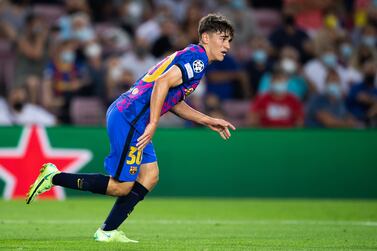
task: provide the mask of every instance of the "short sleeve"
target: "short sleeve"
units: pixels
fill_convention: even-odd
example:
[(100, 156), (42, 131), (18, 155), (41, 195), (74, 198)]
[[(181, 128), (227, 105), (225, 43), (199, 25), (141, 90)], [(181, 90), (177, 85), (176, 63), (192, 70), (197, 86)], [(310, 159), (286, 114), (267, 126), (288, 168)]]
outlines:
[(259, 94), (263, 94), (269, 91), (271, 86), (271, 75), (269, 73), (265, 73), (262, 77), (259, 84), (258, 92)]
[(188, 50), (188, 51), (178, 56), (178, 58), (176, 62), (175, 63), (180, 69), (182, 73), (183, 82), (185, 82), (193, 80), (200, 80), (203, 76), (208, 63), (207, 62), (206, 58), (204, 57), (203, 53), (195, 52)]

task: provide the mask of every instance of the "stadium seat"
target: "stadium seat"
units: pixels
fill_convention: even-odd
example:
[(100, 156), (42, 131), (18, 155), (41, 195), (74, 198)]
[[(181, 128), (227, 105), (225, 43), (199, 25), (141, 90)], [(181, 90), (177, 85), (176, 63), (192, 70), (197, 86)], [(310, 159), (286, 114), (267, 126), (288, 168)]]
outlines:
[(275, 10), (269, 9), (253, 9), (252, 12), (258, 32), (263, 36), (268, 36), (281, 22), (281, 13)]
[(100, 99), (96, 97), (77, 97), (72, 100), (70, 110), (70, 114), (73, 124), (78, 125), (103, 125), (105, 120), (105, 113), (104, 106)]
[(43, 4), (36, 4), (33, 9), (34, 13), (41, 17), (45, 22), (45, 24), (49, 27), (55, 23), (58, 19), (60, 17), (64, 14), (64, 10), (61, 6), (57, 5)]

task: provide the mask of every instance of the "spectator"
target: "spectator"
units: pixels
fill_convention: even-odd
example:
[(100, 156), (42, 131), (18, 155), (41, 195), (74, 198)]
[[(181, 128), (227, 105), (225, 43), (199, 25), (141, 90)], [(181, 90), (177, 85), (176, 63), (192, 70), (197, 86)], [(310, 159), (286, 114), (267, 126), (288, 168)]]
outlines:
[(288, 86), (288, 76), (280, 69), (276, 69), (272, 75), (272, 84), (270, 89), (267, 93), (257, 96), (256, 100), (251, 104), (251, 108), (249, 116), (249, 125), (257, 127), (276, 127), (280, 128), (299, 127), (303, 126), (303, 120), (304, 116), (303, 111), (303, 107), (300, 101), (293, 95), (287, 92)]
[(351, 62), (352, 56), (355, 52), (350, 40), (344, 37), (343, 37), (337, 43), (339, 63), (343, 78), (346, 83), (347, 89), (344, 91), (348, 92), (348, 88), (350, 87), (355, 83), (361, 82), (362, 78), (362, 76), (361, 72), (354, 67)]
[(339, 20), (335, 12), (329, 10), (326, 14), (323, 21), (323, 25), (313, 38), (314, 42), (315, 48), (316, 53), (319, 54), (329, 46), (327, 45), (335, 44), (339, 38), (343, 37), (345, 31), (341, 28)]
[(335, 48), (330, 44), (320, 55), (319, 57), (308, 62), (304, 67), (304, 73), (306, 78), (313, 87), (314, 91), (321, 94), (325, 92), (326, 86), (326, 78), (330, 70), (335, 70), (340, 77), (341, 91), (345, 94), (349, 88), (349, 84), (348, 79), (345, 78), (348, 77), (344, 75), (342, 66), (338, 63), (338, 59)]
[(377, 110), (377, 99), (376, 76), (376, 70), (377, 66), (375, 61), (367, 61), (364, 65), (364, 79), (360, 83), (353, 86), (350, 90), (347, 100), (347, 104), (348, 108), (353, 115), (361, 122), (366, 124), (370, 126), (372, 125), (376, 126)]
[(197, 25), (203, 15), (203, 11), (201, 7), (201, 3), (193, 1), (188, 7), (186, 11), (186, 17), (184, 21), (183, 19), (182, 26), (182, 30), (186, 31), (186, 34), (188, 38), (189, 43), (198, 43), (198, 38), (197, 33), (198, 33), (197, 29)]
[(80, 94), (80, 89), (87, 85), (88, 76), (84, 76), (84, 67), (76, 61), (75, 47), (73, 41), (63, 41), (57, 46), (53, 57), (45, 68), (43, 83), (44, 95), (44, 102), (45, 106), (57, 112), (60, 120), (64, 123), (70, 123), (70, 118), (69, 111), (72, 98)]
[(105, 85), (104, 87), (105, 79), (105, 68), (102, 63), (102, 48), (100, 44), (96, 42), (92, 42), (88, 44), (84, 47), (84, 52), (86, 59), (87, 70), (87, 74), (89, 77), (89, 83), (86, 91), (88, 95), (104, 96), (105, 90)]
[(51, 126), (56, 124), (56, 118), (50, 113), (43, 108), (34, 104), (32, 104), (28, 101), (28, 97), (27, 92), (23, 87), (17, 87), (19, 88), (12, 89), (9, 95), (9, 101), (11, 117), (12, 123), (18, 125), (27, 125), (34, 124), (46, 126)]
[(297, 49), (299, 53), (301, 62), (305, 62), (310, 59), (313, 52), (310, 51), (308, 46), (309, 42), (309, 38), (305, 31), (297, 27), (295, 23), (295, 19), (292, 14), (286, 13), (283, 17), (283, 24), (271, 33), (269, 37), (269, 40), (274, 49), (278, 52), (285, 46), (290, 46)]
[(244, 68), (247, 74), (248, 78), (249, 88), (251, 96), (252, 98), (256, 95), (259, 88), (260, 81), (263, 74), (270, 71), (272, 67), (272, 61), (269, 55), (270, 53), (270, 49), (269, 44), (267, 40), (261, 37), (254, 37), (250, 42), (251, 47), (252, 51), (250, 57), (250, 59), (245, 62)]
[(352, 58), (351, 59), (351, 63), (353, 67), (360, 71), (363, 71), (362, 67), (364, 63), (370, 60), (377, 62), (377, 50), (375, 44), (376, 37), (375, 33), (376, 33), (375, 29), (373, 26), (367, 25), (363, 30), (361, 39), (359, 38), (361, 41), (357, 47), (356, 51)]
[(241, 67), (234, 58), (230, 54), (226, 54), (223, 61), (211, 63), (207, 68), (207, 72), (206, 76), (207, 82), (207, 93), (210, 94), (216, 95), (220, 100), (235, 99), (237, 92), (237, 88), (242, 89), (244, 97), (249, 97), (249, 91), (247, 82), (247, 78)]
[(22, 30), (24, 24), (25, 18), (28, 14), (31, 8), (27, 5), (27, 1), (12, 1), (6, 0), (4, 1), (0, 1), (0, 33), (3, 33), (4, 37), (12, 41), (16, 41), (18, 31)]
[[(308, 85), (305, 79), (300, 75), (301, 67), (299, 59), (299, 55), (297, 51), (292, 47), (287, 46), (282, 48), (280, 58), (279, 65), (283, 71), (287, 74), (288, 78), (287, 82), (288, 84), (287, 91), (292, 94), (296, 96), (299, 100), (304, 100), (309, 90)], [(258, 93), (261, 94), (265, 93), (270, 90), (271, 86), (271, 74), (267, 72), (263, 76), (260, 82)]]
[(128, 90), (135, 81), (134, 73), (129, 70), (127, 70), (122, 66), (120, 58), (116, 56), (112, 56), (107, 60), (106, 71), (106, 91), (105, 104), (109, 105), (122, 93)]
[(305, 125), (309, 127), (330, 128), (354, 128), (358, 126), (356, 121), (348, 112), (345, 105), (345, 101), (343, 97), (341, 88), (340, 83), (340, 78), (338, 74), (335, 70), (330, 70), (327, 75), (324, 86), (324, 93), (313, 96), (308, 105), (306, 118)]
[(152, 66), (156, 63), (156, 59), (151, 55), (148, 41), (143, 38), (137, 37), (134, 43), (134, 49), (127, 52), (121, 57), (121, 65), (123, 69), (129, 71), (133, 76), (134, 79), (137, 76), (143, 76), (148, 70)]
[(154, 43), (153, 43), (151, 52), (155, 58), (162, 58), (165, 54), (166, 56), (169, 52), (173, 51), (173, 43), (174, 37), (177, 33), (177, 29), (176, 25), (173, 20), (165, 18), (165, 19), (161, 21), (161, 33)]
[(26, 18), (24, 32), (22, 32), (17, 41), (16, 59), (15, 76), (14, 85), (17, 87), (25, 86), (30, 94), (30, 102), (34, 104), (38, 103), (42, 97), (38, 97), (40, 92), (41, 82), (40, 76), (41, 76), (48, 57), (47, 54), (46, 43), (48, 32), (41, 19), (33, 14), (29, 14)]

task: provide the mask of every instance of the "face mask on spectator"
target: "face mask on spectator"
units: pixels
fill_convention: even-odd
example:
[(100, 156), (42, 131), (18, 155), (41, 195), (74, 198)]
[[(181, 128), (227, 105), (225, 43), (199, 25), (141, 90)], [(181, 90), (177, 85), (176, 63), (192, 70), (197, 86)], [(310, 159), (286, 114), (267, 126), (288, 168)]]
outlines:
[(81, 28), (75, 31), (73, 37), (78, 40), (82, 42), (86, 42), (94, 39), (94, 37), (95, 37), (93, 32), (90, 28), (86, 27), (87, 28)]
[(143, 8), (141, 4), (137, 2), (133, 1), (128, 5), (128, 15), (132, 17), (134, 19), (139, 19), (143, 13)]
[(65, 63), (70, 63), (74, 62), (75, 58), (75, 56), (74, 52), (66, 50), (67, 51), (63, 51), (60, 55), (61, 60)]
[(99, 44), (95, 43), (91, 43), (91, 44), (85, 47), (85, 55), (89, 57), (96, 57), (100, 55), (101, 53), (101, 48)]
[(113, 67), (110, 71), (110, 78), (114, 81), (119, 81), (121, 78), (123, 73), (122, 69), (118, 66), (117, 67)]
[(341, 53), (343, 57), (347, 59), (352, 55), (353, 51), (352, 47), (348, 44), (342, 44), (341, 47)]
[(336, 66), (337, 62), (337, 58), (335, 54), (333, 53), (325, 53), (321, 58), (323, 62), (326, 66), (330, 68), (334, 68)]
[(340, 87), (338, 83), (336, 82), (329, 82), (326, 87), (327, 94), (328, 94), (338, 99), (341, 98), (341, 94), (342, 95)]
[(375, 36), (367, 35), (366, 35), (362, 37), (362, 43), (366, 46), (370, 47), (374, 47), (376, 43), (376, 39)]
[(295, 73), (297, 69), (297, 65), (295, 61), (289, 58), (284, 58), (281, 62), (281, 66), (284, 72), (288, 73), (286, 74), (291, 74)]
[(267, 60), (267, 54), (264, 50), (260, 49), (255, 50), (252, 54), (252, 59), (257, 63), (259, 63), (264, 64)]
[(283, 94), (287, 92), (288, 85), (287, 82), (283, 81), (277, 81), (272, 83), (271, 88), (272, 92), (276, 94)]

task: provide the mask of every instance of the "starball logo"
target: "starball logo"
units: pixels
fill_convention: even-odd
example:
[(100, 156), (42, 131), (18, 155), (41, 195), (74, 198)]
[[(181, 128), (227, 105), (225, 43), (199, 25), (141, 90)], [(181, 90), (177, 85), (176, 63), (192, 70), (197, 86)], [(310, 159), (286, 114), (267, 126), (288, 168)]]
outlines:
[[(43, 164), (49, 162), (53, 163), (58, 167), (60, 171), (76, 173), (92, 159), (92, 153), (85, 149), (67, 149), (53, 148), (50, 146), (49, 139), (44, 128), (35, 126), (30, 127), (25, 127), (22, 132), (19, 141), (18, 146), (14, 148), (0, 148), (0, 179), (5, 182), (5, 186), (3, 196), (5, 199), (24, 198), (30, 186), (38, 176), (39, 170)], [(60, 187), (56, 186), (49, 191), (41, 195), (42, 198), (49, 198), (64, 199), (65, 195), (64, 190)]]

